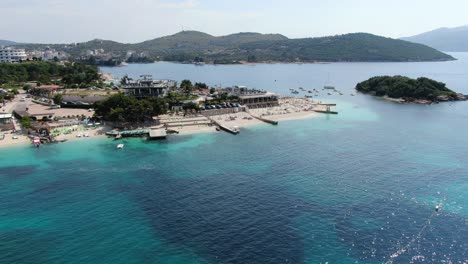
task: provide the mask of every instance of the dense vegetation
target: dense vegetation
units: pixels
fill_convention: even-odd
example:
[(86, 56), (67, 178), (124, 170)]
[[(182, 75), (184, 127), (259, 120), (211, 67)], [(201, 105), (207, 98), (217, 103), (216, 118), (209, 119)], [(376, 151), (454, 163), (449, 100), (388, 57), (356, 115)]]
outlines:
[(380, 76), (371, 78), (363, 82), (357, 84), (356, 89), (361, 92), (366, 93), (371, 93), (377, 96), (387, 96), (391, 98), (402, 98), (411, 101), (419, 99), (435, 101), (441, 96), (448, 97), (449, 100), (457, 100), (457, 94), (453, 91), (447, 88), (445, 84), (423, 77), (416, 79), (400, 76)]
[(167, 113), (166, 103), (164, 99), (155, 98), (141, 99), (137, 99), (120, 93), (110, 97), (106, 100), (95, 103), (95, 114), (102, 119), (115, 122), (143, 122), (151, 120), (153, 116), (156, 116)]
[(255, 55), (256, 59), (262, 61), (266, 60), (285, 61), (344, 61), (348, 62), (359, 61), (431, 61), (453, 59), (452, 57), (436, 50), (420, 44), (416, 44), (404, 41), (381, 37), (370, 34), (361, 33), (350, 34), (337, 36), (317, 38), (293, 39), (285, 41), (267, 42), (258, 42), (245, 44), (240, 47), (251, 55)]
[[(215, 63), (237, 63), (241, 61), (257, 62), (274, 61), (292, 62), (297, 61), (309, 62), (320, 61), (422, 61), (449, 60), (454, 59), (448, 55), (423, 45), (362, 33), (318, 38), (290, 39), (278, 34), (241, 33), (218, 37), (200, 32), (192, 31), (184, 31), (173, 35), (155, 39), (135, 44), (124, 44), (112, 41), (100, 40), (95, 40), (75, 45), (48, 45), (53, 48), (67, 52), (74, 56), (84, 55), (87, 50), (102, 49), (124, 59), (127, 50), (132, 50), (138, 52), (148, 52), (149, 56), (148, 60), (160, 60), (184, 62), (200, 61)], [(45, 45), (22, 45), (29, 49), (40, 48)]]
[(37, 62), (26, 62), (13, 64), (5, 63), (0, 64), (0, 84), (11, 83), (19, 83), (31, 81), (37, 81), (43, 84), (57, 83), (62, 84), (67, 86), (75, 84), (82, 84), (87, 85), (95, 83), (99, 80), (99, 75), (97, 67), (92, 66), (79, 63), (67, 63), (63, 65), (51, 62), (35, 61)]

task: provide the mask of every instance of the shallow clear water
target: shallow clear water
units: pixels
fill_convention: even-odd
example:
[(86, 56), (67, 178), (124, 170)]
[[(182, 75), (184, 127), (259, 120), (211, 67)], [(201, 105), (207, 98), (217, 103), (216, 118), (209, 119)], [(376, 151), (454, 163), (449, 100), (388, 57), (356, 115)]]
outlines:
[[(302, 120), (281, 122), (277, 127), (265, 125), (243, 129), (238, 136), (220, 133), (175, 137), (159, 142), (146, 142), (141, 139), (124, 139), (125, 149), (117, 152), (114, 141), (107, 139), (86, 139), (38, 148), (18, 147), (0, 150), (0, 263), (382, 263), (398, 252), (392, 263), (466, 263), (468, 258), (468, 160), (468, 102), (433, 105), (398, 105), (363, 95), (349, 96), (355, 83), (377, 74), (402, 74), (414, 77), (425, 75), (446, 82), (450, 88), (468, 94), (468, 54), (453, 54), (461, 60), (453, 62), (433, 63), (361, 63), (309, 65), (198, 66), (164, 63), (102, 69), (118, 76), (150, 73), (156, 77), (180, 80), (184, 78), (222, 85), (241, 84), (286, 93), (290, 87), (321, 88), (329, 75), (332, 83), (345, 92), (345, 96), (323, 96), (324, 101), (338, 103), (339, 115)], [(443, 209), (435, 214), (434, 205), (445, 199)]]

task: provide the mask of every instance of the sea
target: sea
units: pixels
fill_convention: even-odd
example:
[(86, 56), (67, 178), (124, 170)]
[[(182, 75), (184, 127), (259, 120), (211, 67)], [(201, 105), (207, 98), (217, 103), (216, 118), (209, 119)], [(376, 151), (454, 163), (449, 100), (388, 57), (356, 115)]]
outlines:
[[(468, 263), (468, 102), (451, 102), (429, 105), (399, 104), (357, 93), (354, 89), (356, 83), (378, 75), (426, 76), (445, 83), (455, 91), (468, 94), (468, 53), (450, 53), (459, 60), (446, 62), (296, 64), (206, 65), (200, 66), (162, 62), (101, 69), (117, 78), (150, 74), (159, 79), (190, 80), (220, 87), (239, 85), (290, 95), (290, 88), (319, 89), (320, 93), (316, 100), (337, 104), (338, 115), (319, 115), (315, 118), (279, 122), (279, 126), (263, 125), (244, 128), (238, 136), (221, 132), (170, 137), (164, 141), (147, 141), (137, 138), (122, 140), (126, 148), (117, 151), (115, 141), (105, 138), (86, 138), (34, 148), (30, 146), (18, 146), (0, 149), (0, 263), (141, 263), (200, 264), (231, 263), (235, 264), (326, 263)], [(320, 89), (326, 84), (333, 85), (344, 94), (329, 95)]]

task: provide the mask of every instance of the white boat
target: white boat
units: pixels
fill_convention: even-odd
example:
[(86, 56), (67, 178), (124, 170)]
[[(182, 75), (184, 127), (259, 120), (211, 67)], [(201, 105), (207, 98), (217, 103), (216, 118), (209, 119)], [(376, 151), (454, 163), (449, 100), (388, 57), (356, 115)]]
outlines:
[(124, 144), (118, 144), (117, 147), (117, 149), (123, 149), (124, 148)]
[(329, 89), (334, 90), (335, 88), (335, 86), (331, 85), (330, 84), (330, 74), (328, 74), (328, 76), (326, 84), (324, 85), (324, 89)]
[(89, 137), (89, 133), (85, 133), (83, 136), (85, 137)]
[(82, 134), (80, 133), (76, 135), (76, 137), (81, 138), (82, 136)]

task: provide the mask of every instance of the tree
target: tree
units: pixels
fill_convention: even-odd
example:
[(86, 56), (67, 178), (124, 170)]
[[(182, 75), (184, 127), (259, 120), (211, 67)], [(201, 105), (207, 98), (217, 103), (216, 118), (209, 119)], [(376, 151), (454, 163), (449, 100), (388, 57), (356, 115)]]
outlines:
[(27, 129), (31, 127), (31, 121), (32, 121), (30, 116), (25, 115), (25, 116), (22, 117), (21, 121), (21, 125), (22, 127)]
[(53, 98), (54, 104), (59, 105), (62, 103), (63, 99), (63, 98), (62, 94), (56, 94)]
[(187, 96), (189, 96), (193, 89), (193, 86), (191, 81), (186, 79), (181, 82), (180, 87), (184, 91)]
[(126, 85), (129, 78), (128, 79), (128, 75), (126, 75), (122, 77), (120, 81), (121, 86), (122, 85)]
[(196, 84), (194, 85), (196, 89), (205, 89), (209, 87), (205, 84), (207, 83), (196, 82), (198, 83), (194, 83)]
[(24, 85), (23, 88), (23, 90), (27, 92), (32, 89), (32, 86), (30, 85)]
[(17, 88), (13, 88), (11, 91), (14, 95), (18, 95), (19, 93), (18, 89)]

